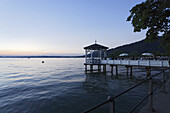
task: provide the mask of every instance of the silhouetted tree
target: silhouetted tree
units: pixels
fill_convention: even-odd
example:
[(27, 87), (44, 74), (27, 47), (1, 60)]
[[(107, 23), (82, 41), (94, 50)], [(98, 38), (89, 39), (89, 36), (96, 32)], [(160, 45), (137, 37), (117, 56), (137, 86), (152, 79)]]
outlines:
[(140, 3), (142, 4), (138, 4), (135, 6), (130, 10), (131, 14), (130, 15), (127, 19), (127, 21), (132, 21), (132, 24), (134, 28), (134, 32), (140, 32), (140, 31), (145, 29), (147, 30), (146, 37), (147, 40), (155, 40), (157, 39), (159, 34), (163, 35), (162, 36), (162, 38), (163, 44), (166, 50), (168, 55), (170, 56), (170, 0), (145, 0), (147, 1)]

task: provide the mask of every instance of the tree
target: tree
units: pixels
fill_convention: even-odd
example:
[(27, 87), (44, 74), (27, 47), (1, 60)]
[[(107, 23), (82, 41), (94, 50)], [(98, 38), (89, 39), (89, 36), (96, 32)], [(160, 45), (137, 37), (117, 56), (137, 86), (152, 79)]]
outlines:
[(132, 25), (134, 28), (134, 32), (139, 32), (142, 30), (146, 29), (147, 31), (146, 35), (146, 39), (151, 41), (154, 40), (158, 39), (158, 35), (160, 35), (161, 33), (162, 37), (161, 38), (164, 46), (166, 50), (168, 55), (170, 56), (170, 0), (145, 0), (147, 1), (140, 3), (142, 4), (138, 4), (135, 6), (130, 10), (131, 14), (130, 15), (127, 19), (127, 21), (132, 21)]

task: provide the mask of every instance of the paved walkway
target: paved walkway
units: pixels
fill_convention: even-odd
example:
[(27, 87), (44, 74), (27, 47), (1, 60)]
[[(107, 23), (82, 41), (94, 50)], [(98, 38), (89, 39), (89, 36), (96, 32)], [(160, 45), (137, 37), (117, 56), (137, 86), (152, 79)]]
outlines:
[(153, 104), (154, 112), (152, 112), (152, 111), (148, 109), (148, 105), (144, 106), (144, 108), (138, 113), (170, 113), (170, 78), (168, 82), (167, 80), (166, 87), (166, 93), (160, 92), (159, 91), (158, 95), (155, 95), (153, 100)]

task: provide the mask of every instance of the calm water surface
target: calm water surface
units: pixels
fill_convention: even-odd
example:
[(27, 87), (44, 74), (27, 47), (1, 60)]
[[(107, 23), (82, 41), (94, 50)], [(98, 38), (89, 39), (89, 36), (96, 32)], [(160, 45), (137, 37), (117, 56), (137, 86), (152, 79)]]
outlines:
[[(10, 58), (2, 58), (0, 61), (0, 113), (79, 113), (107, 99), (108, 96), (113, 96), (140, 82), (140, 80), (126, 78), (126, 72), (125, 68), (119, 68), (119, 77), (112, 76), (109, 72), (105, 74), (103, 73), (92, 73), (86, 74), (84, 71), (84, 64), (83, 66), (84, 59), (69, 58), (67, 59), (63, 58), (39, 59), (41, 58), (33, 59), (24, 59), (18, 58), (14, 59)], [(116, 111), (119, 113), (124, 113), (133, 108), (135, 104), (147, 94), (147, 83), (130, 92), (116, 99)], [(139, 78), (143, 78), (145, 74), (144, 69), (135, 69), (133, 74)], [(94, 113), (100, 113), (109, 112), (109, 104), (106, 105), (94, 111)], [(45, 64), (40, 62), (45, 61)]]

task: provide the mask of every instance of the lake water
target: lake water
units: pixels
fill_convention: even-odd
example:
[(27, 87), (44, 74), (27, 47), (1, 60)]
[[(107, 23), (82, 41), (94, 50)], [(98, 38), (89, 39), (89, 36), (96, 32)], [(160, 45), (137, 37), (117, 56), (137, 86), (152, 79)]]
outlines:
[[(140, 82), (142, 78), (146, 77), (145, 69), (135, 69), (133, 74), (137, 77), (132, 79), (126, 78), (126, 71), (124, 67), (119, 68), (120, 77), (111, 76), (110, 72), (105, 73), (90, 73), (86, 74), (84, 71), (84, 59), (78, 58), (54, 58), (44, 59), (39, 58), (35, 59), (9, 58), (1, 58), (0, 61), (0, 113), (80, 113), (88, 109), (105, 100), (110, 96), (113, 96)], [(147, 83), (141, 86), (122, 96), (116, 99), (116, 111), (120, 113), (124, 113), (133, 108), (135, 104), (139, 102), (147, 93), (148, 88)], [(108, 104), (94, 111), (93, 113), (100, 113), (109, 112), (109, 104)], [(159, 71), (155, 70), (152, 72), (155, 73)], [(42, 63), (43, 60), (46, 63)]]

